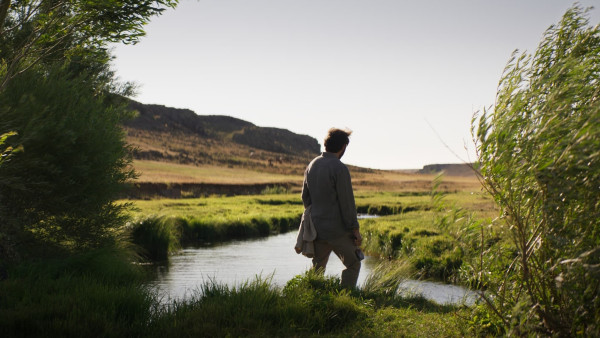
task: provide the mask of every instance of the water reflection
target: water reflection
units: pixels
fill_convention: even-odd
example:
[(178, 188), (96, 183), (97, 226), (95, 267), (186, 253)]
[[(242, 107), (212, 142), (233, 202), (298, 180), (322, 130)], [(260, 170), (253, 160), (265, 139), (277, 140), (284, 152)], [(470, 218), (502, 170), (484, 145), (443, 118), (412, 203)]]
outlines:
[[(293, 248), (296, 238), (296, 232), (290, 232), (285, 234), (252, 240), (234, 241), (206, 247), (192, 248), (185, 248), (175, 255), (171, 256), (167, 264), (155, 265), (156, 278), (148, 285), (159, 293), (165, 302), (175, 299), (184, 299), (200, 288), (203, 283), (212, 280), (232, 286), (251, 280), (258, 276), (271, 279), (273, 285), (282, 286), (295, 276), (309, 269), (311, 265), (311, 260), (301, 255), (296, 254)], [(403, 292), (421, 293), (426, 297), (440, 303), (446, 303), (459, 301), (465, 296), (465, 290), (459, 287), (428, 282), (408, 281), (402, 285)], [(359, 286), (363, 284), (366, 278), (377, 263), (377, 259), (367, 256), (363, 262), (358, 282)], [(327, 267), (326, 275), (334, 275), (339, 277), (344, 267), (340, 260), (332, 253)]]
[(407, 294), (423, 295), (427, 299), (432, 300), (440, 304), (461, 304), (472, 305), (477, 301), (478, 297), (476, 293), (459, 286), (426, 281), (410, 280), (406, 280), (400, 284), (399, 291), (400, 293)]

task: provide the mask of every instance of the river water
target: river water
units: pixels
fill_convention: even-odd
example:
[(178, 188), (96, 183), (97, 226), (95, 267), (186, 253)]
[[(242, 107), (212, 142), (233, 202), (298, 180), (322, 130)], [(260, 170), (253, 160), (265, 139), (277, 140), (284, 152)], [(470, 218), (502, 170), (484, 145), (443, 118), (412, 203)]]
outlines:
[[(196, 248), (188, 247), (170, 257), (168, 263), (155, 265), (156, 272), (154, 280), (149, 283), (149, 287), (156, 291), (163, 301), (186, 299), (198, 290), (203, 283), (213, 281), (233, 286), (253, 280), (258, 276), (262, 278), (269, 278), (274, 285), (283, 286), (296, 275), (301, 274), (310, 268), (311, 260), (295, 252), (296, 232), (292, 231), (284, 234), (257, 239), (234, 241)], [(420, 294), (441, 304), (466, 302), (468, 304), (475, 302), (475, 294), (458, 286), (429, 282), (408, 280), (401, 285), (401, 291)], [(363, 262), (358, 282), (359, 287), (363, 284), (367, 276), (377, 265), (377, 259), (367, 256)], [(344, 267), (339, 258), (332, 253), (325, 274), (339, 276)]]

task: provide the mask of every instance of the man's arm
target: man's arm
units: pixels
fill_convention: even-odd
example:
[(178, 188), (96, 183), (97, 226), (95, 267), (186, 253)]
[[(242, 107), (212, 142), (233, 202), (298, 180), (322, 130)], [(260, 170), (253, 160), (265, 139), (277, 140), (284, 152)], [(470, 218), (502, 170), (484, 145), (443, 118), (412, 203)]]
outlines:
[(336, 186), (342, 219), (345, 227), (349, 230), (359, 229), (359, 224), (357, 218), (356, 208), (355, 203), (349, 170), (344, 164), (343, 168), (339, 172), (336, 182)]
[(312, 203), (310, 195), (308, 188), (307, 181), (307, 175), (305, 172), (304, 179), (302, 190), (302, 198), (303, 204), (305, 209)]

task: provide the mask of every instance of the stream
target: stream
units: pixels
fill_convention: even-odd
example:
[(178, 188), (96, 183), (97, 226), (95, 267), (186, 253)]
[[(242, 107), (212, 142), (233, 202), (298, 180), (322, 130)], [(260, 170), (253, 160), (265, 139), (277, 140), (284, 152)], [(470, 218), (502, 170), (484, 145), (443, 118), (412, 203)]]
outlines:
[[(204, 283), (212, 281), (234, 286), (253, 280), (258, 276), (264, 279), (270, 279), (272, 284), (281, 287), (297, 275), (303, 273), (311, 267), (311, 260), (295, 252), (293, 247), (296, 241), (296, 230), (287, 233), (258, 239), (232, 241), (206, 246), (185, 248), (169, 258), (168, 262), (152, 265), (155, 270), (154, 279), (148, 283), (149, 287), (157, 292), (163, 302), (185, 299), (199, 291)], [(458, 286), (425, 281), (407, 280), (400, 285), (400, 292), (421, 294), (425, 297), (440, 304), (460, 303), (473, 304), (476, 299), (475, 293)], [(364, 283), (366, 278), (378, 263), (378, 259), (367, 255), (363, 261), (358, 282), (359, 287)], [(339, 258), (332, 253), (325, 274), (339, 277), (344, 267)]]

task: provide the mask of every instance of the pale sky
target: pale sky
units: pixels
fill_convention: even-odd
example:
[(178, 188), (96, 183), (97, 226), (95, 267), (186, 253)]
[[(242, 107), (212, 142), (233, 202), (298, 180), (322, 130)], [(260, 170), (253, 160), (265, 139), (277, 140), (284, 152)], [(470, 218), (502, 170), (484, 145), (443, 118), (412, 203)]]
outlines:
[[(113, 50), (113, 65), (120, 80), (138, 84), (136, 100), (143, 103), (190, 109), (201, 115), (228, 115), (251, 122), (258, 126), (282, 128), (314, 137), (322, 144), (329, 127), (350, 128), (353, 132), (350, 144), (342, 161), (349, 164), (378, 169), (412, 169), (435, 163), (456, 163), (475, 159), (469, 124), (473, 113), (493, 104), (501, 73), (514, 50), (534, 52), (545, 30), (558, 21), (573, 2), (553, 0), (460, 0), (203, 0), (182, 0), (176, 9), (169, 9), (146, 25), (147, 36), (134, 46), (117, 45)], [(591, 13), (591, 25), (599, 24), (600, 10), (596, 8)], [(600, 5), (600, 0), (578, 2), (584, 7)]]

